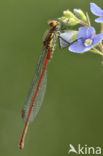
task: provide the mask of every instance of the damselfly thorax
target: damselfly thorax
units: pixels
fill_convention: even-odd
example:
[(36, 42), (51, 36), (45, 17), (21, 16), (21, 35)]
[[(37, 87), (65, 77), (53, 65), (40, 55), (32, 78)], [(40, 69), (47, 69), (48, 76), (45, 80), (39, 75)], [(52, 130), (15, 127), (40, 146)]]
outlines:
[(50, 21), (49, 24), (51, 27), (47, 35), (46, 36), (44, 41), (43, 42), (45, 48), (49, 51), (51, 51), (51, 54), (53, 52), (56, 44), (56, 41), (60, 33), (60, 23), (57, 21)]

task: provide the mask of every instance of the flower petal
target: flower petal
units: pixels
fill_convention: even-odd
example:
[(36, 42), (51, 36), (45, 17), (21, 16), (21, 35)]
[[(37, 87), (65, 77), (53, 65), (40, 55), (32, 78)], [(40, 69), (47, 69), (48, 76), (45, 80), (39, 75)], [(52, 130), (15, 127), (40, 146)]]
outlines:
[(84, 38), (85, 39), (90, 37), (91, 39), (92, 34), (94, 37), (95, 33), (96, 33), (94, 28), (92, 27), (87, 27), (89, 28), (84, 27), (80, 27), (79, 29), (79, 33), (77, 37), (77, 39), (83, 38), (82, 39)]
[(103, 33), (96, 35), (94, 39), (93, 38), (93, 43), (91, 44), (96, 45), (102, 40), (103, 40)]
[(95, 18), (95, 22), (99, 23), (103, 23), (103, 17), (100, 17), (96, 19)]
[(87, 38), (91, 37), (90, 38), (93, 36), (95, 36), (96, 32), (94, 28), (95, 27), (88, 27), (87, 30)]
[(79, 32), (77, 36), (77, 39), (84, 38), (85, 38), (85, 36), (87, 29), (86, 27), (80, 27), (79, 30)]
[(61, 47), (65, 47), (69, 46), (70, 43), (74, 41), (70, 39), (73, 37), (74, 33), (72, 32), (63, 32), (65, 33), (61, 33), (59, 38), (60, 44)]
[(103, 10), (94, 3), (90, 3), (90, 9), (93, 14), (97, 16), (103, 16)]
[(92, 45), (88, 46), (89, 47), (84, 46), (84, 44), (80, 41), (82, 40), (80, 40), (76, 42), (71, 45), (68, 49), (73, 52), (78, 53), (82, 53), (88, 51), (92, 48)]

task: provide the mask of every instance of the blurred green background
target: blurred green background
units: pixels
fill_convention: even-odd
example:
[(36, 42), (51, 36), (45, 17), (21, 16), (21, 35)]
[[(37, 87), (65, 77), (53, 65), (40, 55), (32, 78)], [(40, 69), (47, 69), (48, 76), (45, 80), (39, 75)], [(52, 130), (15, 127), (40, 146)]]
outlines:
[[(90, 0), (51, 0), (36, 1), (32, 0), (1, 0), (0, 3), (0, 155), (4, 156), (8, 155), (13, 156), (34, 156), (67, 156), (68, 154), (69, 144), (73, 144), (75, 147), (79, 144), (83, 145), (86, 144), (89, 146), (103, 146), (103, 66), (102, 64), (103, 58), (98, 55), (87, 53), (82, 55), (71, 53), (66, 49), (62, 50), (57, 47), (54, 54), (53, 58), (49, 64), (48, 69), (48, 84), (45, 99), (42, 107), (35, 121), (30, 125), (26, 139), (25, 147), (21, 152), (18, 145), (21, 135), (22, 130), (24, 126), (24, 122), (21, 118), (21, 113), (35, 70), (38, 58), (41, 52), (42, 46), (43, 35), (49, 27), (47, 24), (48, 20), (55, 19), (61, 16), (63, 10), (68, 9), (80, 8), (90, 13), (89, 6)], [(100, 25), (93, 22), (96, 17), (90, 14), (93, 23), (98, 32), (100, 28)], [(98, 0), (98, 5), (103, 6), (103, 0)]]

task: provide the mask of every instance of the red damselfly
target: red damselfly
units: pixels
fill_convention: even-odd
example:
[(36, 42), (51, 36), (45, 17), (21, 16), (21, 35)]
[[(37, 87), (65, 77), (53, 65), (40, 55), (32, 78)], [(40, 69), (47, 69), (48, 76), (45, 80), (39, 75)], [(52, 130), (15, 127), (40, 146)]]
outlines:
[(44, 97), (46, 89), (47, 78), (46, 73), (47, 66), (50, 59), (53, 53), (56, 41), (60, 33), (60, 23), (57, 21), (51, 21), (49, 24), (51, 27), (46, 37), (45, 38), (44, 43), (43, 41), (44, 50), (43, 50), (38, 62), (36, 70), (32, 84), (23, 110), (22, 113), (22, 117), (23, 117), (25, 121), (25, 125), (23, 130), (19, 145), (20, 149), (23, 149), (24, 145), (24, 141), (27, 131), (28, 127), (30, 122), (34, 120), (43, 102)]
[(48, 33), (45, 38), (44, 43), (43, 41), (43, 46), (44, 48), (38, 62), (36, 70), (32, 84), (23, 110), (22, 113), (22, 117), (23, 117), (25, 121), (25, 125), (22, 133), (22, 137), (21, 137), (19, 145), (20, 149), (23, 149), (24, 145), (24, 141), (27, 131), (28, 127), (30, 122), (34, 120), (43, 102), (44, 97), (46, 89), (47, 79), (46, 71), (48, 63), (52, 56), (55, 46), (57, 38), (59, 38), (61, 48), (62, 47), (67, 47), (69, 44), (74, 42), (74, 40), (71, 40), (71, 39), (75, 33), (75, 31), (66, 32), (62, 33), (60, 31), (64, 29), (61, 29), (61, 24), (57, 21), (51, 21), (49, 24), (51, 27)]

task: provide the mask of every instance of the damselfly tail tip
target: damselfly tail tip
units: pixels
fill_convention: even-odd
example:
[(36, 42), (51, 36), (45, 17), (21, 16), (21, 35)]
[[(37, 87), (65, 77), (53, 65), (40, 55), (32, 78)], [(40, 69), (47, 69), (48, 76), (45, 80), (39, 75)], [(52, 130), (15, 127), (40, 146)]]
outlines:
[(24, 142), (22, 138), (21, 139), (19, 145), (19, 149), (23, 149), (24, 147)]

